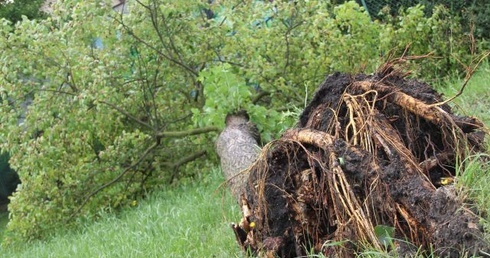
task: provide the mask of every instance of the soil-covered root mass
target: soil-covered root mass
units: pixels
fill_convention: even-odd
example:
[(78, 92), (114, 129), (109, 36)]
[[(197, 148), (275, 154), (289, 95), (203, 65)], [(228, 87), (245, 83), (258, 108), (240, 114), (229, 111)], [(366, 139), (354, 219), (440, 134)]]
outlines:
[[(388, 250), (402, 256), (433, 251), (438, 255), (446, 257), (459, 257), (463, 254), (478, 254), (489, 251), (489, 246), (483, 239), (483, 231), (474, 212), (466, 206), (453, 185), (446, 183), (455, 176), (457, 163), (476, 152), (483, 151), (483, 124), (476, 118), (456, 116), (439, 94), (428, 85), (419, 81), (406, 79), (388, 69), (373, 75), (352, 75), (337, 73), (329, 76), (319, 88), (311, 102), (302, 113), (297, 127), (285, 132), (281, 138), (265, 146), (259, 158), (250, 169), (250, 173), (241, 204), (243, 215), (242, 222), (234, 227), (240, 246), (262, 256), (297, 257), (313, 252), (338, 257), (352, 257), (365, 246)], [(383, 238), (380, 229), (394, 232)]]

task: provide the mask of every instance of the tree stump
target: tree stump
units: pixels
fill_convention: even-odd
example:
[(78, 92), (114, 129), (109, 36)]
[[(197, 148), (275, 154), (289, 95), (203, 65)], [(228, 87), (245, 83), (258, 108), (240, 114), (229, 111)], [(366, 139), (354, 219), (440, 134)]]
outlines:
[(258, 145), (260, 141), (260, 136), (257, 127), (249, 121), (249, 117), (246, 111), (242, 110), (235, 113), (228, 114), (225, 120), (226, 127), (219, 135), (216, 142), (216, 148), (218, 155), (220, 158), (221, 167), (233, 196), (236, 198), (238, 203), (240, 203), (242, 193), (244, 192), (245, 185), (248, 178), (248, 169), (257, 158), (261, 148)]

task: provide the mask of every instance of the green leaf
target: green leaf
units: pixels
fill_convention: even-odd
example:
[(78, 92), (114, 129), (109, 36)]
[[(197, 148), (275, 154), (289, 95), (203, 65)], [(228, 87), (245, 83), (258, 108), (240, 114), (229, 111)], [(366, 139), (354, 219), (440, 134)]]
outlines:
[(375, 234), (380, 242), (382, 244), (386, 247), (388, 247), (392, 245), (395, 232), (395, 228), (390, 226), (384, 225), (378, 225), (374, 227)]

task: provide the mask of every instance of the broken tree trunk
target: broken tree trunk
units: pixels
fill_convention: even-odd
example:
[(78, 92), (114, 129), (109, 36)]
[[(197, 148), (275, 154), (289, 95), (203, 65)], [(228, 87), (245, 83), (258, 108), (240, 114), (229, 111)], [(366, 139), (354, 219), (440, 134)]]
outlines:
[[(442, 102), (441, 96), (426, 84), (413, 80), (407, 80), (388, 69), (372, 76), (363, 75), (353, 76), (338, 73), (328, 77), (318, 90), (310, 104), (301, 115), (297, 128), (285, 132), (280, 139), (265, 146), (260, 156), (250, 169), (250, 173), (241, 202), (243, 217), (240, 226), (235, 229), (239, 243), (243, 248), (264, 256), (297, 257), (312, 251), (338, 257), (353, 257), (362, 245), (389, 249), (401, 255), (409, 255), (411, 250), (419, 250), (419, 254), (431, 250), (441, 256), (458, 257), (463, 254), (476, 254), (488, 252), (489, 246), (483, 239), (483, 231), (478, 224), (479, 218), (465, 205), (453, 186), (441, 184), (441, 179), (454, 177), (457, 163), (473, 153), (483, 150), (483, 124), (475, 118), (461, 117), (452, 114), (450, 107)], [(375, 230), (381, 226), (393, 228), (395, 232), (388, 247)]]
[(260, 150), (259, 144), (260, 138), (257, 127), (249, 121), (249, 115), (244, 111), (242, 110), (235, 113), (228, 114), (225, 120), (226, 127), (219, 135), (216, 142), (216, 149), (220, 159), (221, 167), (233, 196), (236, 198), (238, 203), (241, 203), (241, 196), (244, 191), (245, 184), (248, 178), (248, 172), (247, 168), (256, 160)]

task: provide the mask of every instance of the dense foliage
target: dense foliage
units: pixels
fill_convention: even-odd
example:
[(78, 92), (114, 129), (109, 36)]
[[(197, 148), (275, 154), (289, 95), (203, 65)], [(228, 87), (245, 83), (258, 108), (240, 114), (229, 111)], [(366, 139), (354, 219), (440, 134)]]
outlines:
[(43, 18), (45, 15), (40, 9), (44, 1), (45, 0), (0, 0), (0, 18), (4, 18), (15, 23), (16, 22), (22, 20), (22, 16), (26, 16), (26, 18), (31, 19)]
[[(426, 6), (425, 11), (426, 16), (431, 16), (438, 6), (443, 6), (448, 9), (452, 16), (460, 20), (460, 23), (464, 30), (468, 33), (472, 32), (476, 38), (490, 40), (490, 2), (486, 1), (472, 0), (473, 1), (461, 0), (356, 0), (360, 5), (365, 4), (371, 16), (375, 19), (382, 19), (384, 11), (388, 11), (393, 15), (397, 15), (400, 9), (404, 9), (418, 5)], [(332, 1), (338, 3), (343, 3), (348, 1), (342, 0)]]
[[(390, 54), (398, 56), (411, 44), (409, 54), (420, 55), (431, 52), (443, 58), (419, 63), (413, 67), (415, 75), (437, 75), (457, 68), (454, 57), (464, 62), (468, 57), (466, 42), (460, 37), (458, 24), (452, 23), (444, 9), (439, 9), (430, 17), (425, 17), (422, 7), (410, 8), (389, 23), (375, 22), (353, 1), (335, 7), (326, 1), (228, 1), (222, 3), (203, 1), (174, 1), (152, 0), (129, 2), (128, 13), (123, 14), (112, 11), (108, 2), (68, 0), (54, 6), (53, 15), (44, 20), (25, 20), (14, 25), (5, 20), (0, 23), (0, 63), (1, 77), (0, 136), (1, 148), (10, 151), (12, 167), (19, 173), (22, 183), (12, 198), (10, 206), (11, 218), (4, 244), (45, 237), (61, 225), (65, 227), (76, 224), (78, 219), (94, 218), (98, 210), (124, 206), (147, 191), (182, 178), (192, 178), (210, 164), (200, 157), (206, 155), (214, 160), (212, 140), (227, 112), (241, 108), (249, 110), (253, 120), (258, 123), (265, 139), (270, 140), (295, 120), (291, 111), (302, 106), (326, 74), (336, 71), (351, 72), (371, 72)], [(448, 42), (445, 32), (449, 26), (454, 33)]]

